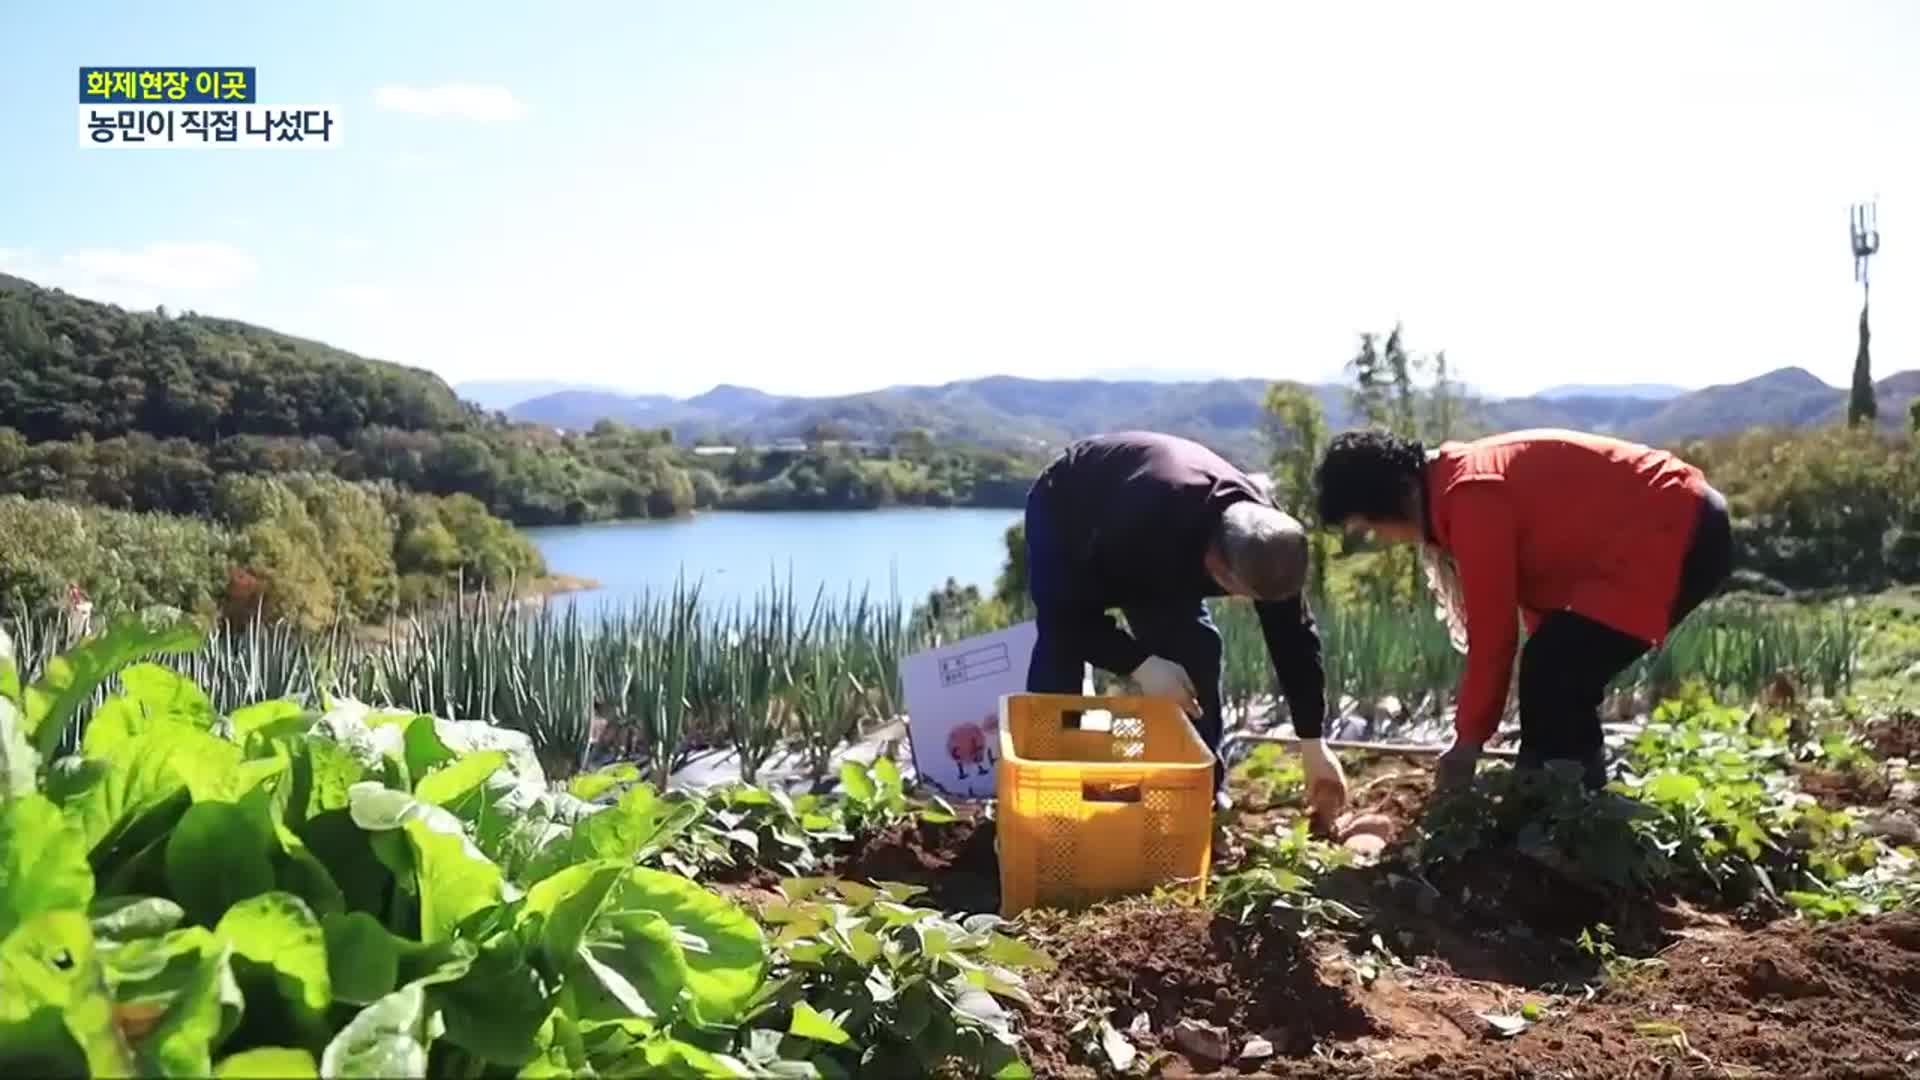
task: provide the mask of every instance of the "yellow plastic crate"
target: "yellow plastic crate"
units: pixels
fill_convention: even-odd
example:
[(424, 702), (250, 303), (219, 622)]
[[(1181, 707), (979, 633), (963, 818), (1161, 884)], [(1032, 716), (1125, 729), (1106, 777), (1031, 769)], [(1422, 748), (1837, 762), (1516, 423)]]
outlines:
[(998, 853), (1003, 916), (1034, 906), (1077, 908), (1107, 898), (1171, 886), (1204, 896), (1211, 857), (1214, 757), (1176, 705), (1166, 699), (1144, 697), (1011, 694), (1000, 699), (1000, 759), (996, 772)]

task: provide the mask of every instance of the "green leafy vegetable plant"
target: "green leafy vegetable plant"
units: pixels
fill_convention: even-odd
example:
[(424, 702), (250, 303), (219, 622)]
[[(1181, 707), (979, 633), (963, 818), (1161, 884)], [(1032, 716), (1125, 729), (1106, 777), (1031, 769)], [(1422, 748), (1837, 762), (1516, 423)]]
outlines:
[[(761, 998), (768, 961), (762, 930), (744, 910), (681, 875), (637, 864), (672, 843), (681, 813), (639, 785), (598, 809), (545, 787), (531, 740), (506, 731), (340, 701), (315, 712), (284, 700), (217, 715), (195, 685), (159, 665), (130, 662), (191, 644), (193, 628), (127, 622), (49, 667), (41, 682), (21, 688), (7, 643), (0, 642), (0, 736), (8, 779), (0, 809), (0, 962), (7, 991), (0, 1009), (0, 1068), (56, 1075), (128, 1076), (580, 1074), (751, 1075), (748, 1064), (725, 1053), (748, 1007)], [(93, 710), (72, 755), (54, 756), (55, 740), (32, 738), (71, 714), (71, 702), (117, 673), (121, 688)]]
[(957, 922), (936, 911), (910, 905), (920, 887), (891, 883), (866, 884), (818, 877), (783, 881), (784, 902), (766, 905), (760, 915), (773, 931), (771, 945), (773, 976), (756, 1003), (751, 1025), (782, 1033), (781, 1047), (831, 1075), (926, 1075), (957, 1059), (981, 1074), (1004, 1077), (1031, 1076), (1018, 1057), (1014, 1015), (1006, 1003), (1032, 1004), (1021, 971), (1053, 967), (1048, 955), (999, 931), (1000, 919), (983, 913)]

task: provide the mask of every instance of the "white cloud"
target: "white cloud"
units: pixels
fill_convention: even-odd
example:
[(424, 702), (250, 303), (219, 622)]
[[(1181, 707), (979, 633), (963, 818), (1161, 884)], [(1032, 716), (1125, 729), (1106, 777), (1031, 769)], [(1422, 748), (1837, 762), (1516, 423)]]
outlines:
[(252, 284), (258, 276), (258, 265), (252, 254), (229, 245), (217, 243), (151, 244), (137, 249), (85, 248), (46, 260), (25, 251), (0, 251), (0, 266), (41, 285), (60, 288), (76, 295), (137, 308), (198, 302), (209, 293), (233, 292)]
[(379, 87), (373, 94), (376, 107), (386, 110), (430, 117), (452, 117), (480, 122), (511, 121), (525, 116), (529, 108), (504, 86), (477, 84), (443, 84), (438, 86), (420, 87), (393, 85)]
[(207, 290), (233, 289), (250, 283), (257, 276), (257, 264), (251, 255), (237, 248), (220, 243), (192, 243), (184, 244), (154, 244), (135, 250), (107, 249), (85, 249), (62, 256), (60, 264), (63, 269), (107, 283), (154, 289)]

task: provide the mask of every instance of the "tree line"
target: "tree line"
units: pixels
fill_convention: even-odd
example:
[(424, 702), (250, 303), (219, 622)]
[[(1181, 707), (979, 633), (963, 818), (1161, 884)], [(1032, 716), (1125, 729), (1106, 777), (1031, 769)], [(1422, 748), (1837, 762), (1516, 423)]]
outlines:
[[(1735, 587), (1773, 593), (1876, 590), (1920, 582), (1920, 399), (1910, 405), (1911, 426), (1906, 434), (1889, 434), (1853, 419), (1814, 429), (1760, 429), (1668, 447), (1702, 469), (1731, 503), (1736, 551)], [(1490, 433), (1475, 416), (1444, 351), (1425, 355), (1409, 351), (1401, 326), (1383, 334), (1365, 333), (1346, 366), (1349, 405), (1357, 424), (1384, 428), (1431, 445)], [(1425, 603), (1414, 554), (1403, 549), (1378, 549), (1365, 538), (1312, 529), (1310, 587), (1321, 604)], [(1304, 384), (1275, 382), (1264, 400), (1268, 472), (1278, 504), (1312, 526), (1312, 473), (1333, 432), (1318, 397)], [(1003, 569), (989, 589), (950, 581), (919, 602), (915, 611), (950, 639), (1002, 627), (1029, 615), (1023, 527), (1017, 523), (1006, 531)]]
[[(1738, 586), (1772, 592), (1875, 589), (1920, 581), (1920, 402), (1914, 402), (1909, 432), (1891, 433), (1852, 421), (1805, 429), (1754, 429), (1734, 435), (1685, 441), (1667, 448), (1706, 471), (1710, 482), (1728, 497), (1734, 520)], [(1459, 383), (1443, 352), (1423, 356), (1407, 350), (1401, 327), (1386, 334), (1364, 334), (1347, 366), (1350, 402), (1358, 422), (1422, 440), (1428, 445), (1488, 433), (1465, 419)], [(1303, 515), (1313, 505), (1311, 472), (1331, 435), (1319, 402), (1301, 386), (1277, 382), (1265, 400), (1271, 473), (1282, 504)], [(1375, 551), (1365, 539), (1319, 532), (1315, 537), (1316, 579), (1340, 597), (1409, 600), (1422, 588), (1410, 550)]]
[[(265, 608), (307, 624), (376, 615), (396, 605), (438, 598), (461, 581), (492, 585), (542, 571), (532, 546), (511, 527), (674, 516), (698, 509), (849, 509), (899, 505), (1018, 507), (1045, 460), (1037, 454), (936, 443), (925, 430), (899, 431), (885, 447), (863, 447), (823, 432), (804, 447), (706, 454), (675, 446), (670, 432), (603, 422), (576, 433), (517, 423), (462, 401), (438, 377), (226, 319), (121, 310), (0, 276), (0, 490), (11, 527), (0, 560), (0, 603), (53, 603), (74, 580), (94, 594), (231, 612)], [(1864, 588), (1920, 579), (1920, 473), (1911, 439), (1837, 427), (1799, 432), (1759, 431), (1675, 447), (1704, 468), (1733, 502), (1741, 561), (1749, 582), (1777, 588)], [(1363, 336), (1347, 366), (1350, 410), (1357, 421), (1436, 441), (1480, 434), (1444, 353), (1417, 354), (1399, 329)], [(1310, 506), (1311, 470), (1331, 432), (1320, 401), (1306, 386), (1276, 382), (1265, 399), (1267, 463), (1284, 504)], [(1363, 540), (1316, 534), (1314, 578), (1374, 599), (1406, 598), (1420, 587), (1410, 552), (1371, 551)], [(89, 554), (74, 537), (109, 538), (121, 548)], [(1021, 602), (1003, 581), (999, 603)], [(179, 571), (170, 587), (157, 568)]]
[(125, 310), (0, 276), (0, 490), (8, 543), (0, 548), (0, 603), (12, 608), (57, 605), (75, 583), (106, 607), (158, 603), (241, 618), (261, 612), (314, 628), (444, 598), (460, 584), (495, 586), (545, 572), (535, 548), (511, 527), (679, 516), (699, 508), (826, 509), (892, 505), (1018, 505), (1038, 464), (1004, 452), (935, 446), (925, 432), (906, 432), (876, 454), (823, 439), (804, 449), (703, 456), (675, 446), (670, 432), (604, 422), (576, 433), (514, 422), (462, 401), (437, 376), (230, 320)]
[(9, 495), (0, 496), (0, 611), (41, 615), (63, 602), (68, 585), (78, 585), (100, 611), (166, 605), (207, 617), (284, 620), (310, 631), (370, 620), (450, 597), (462, 584), (500, 587), (545, 573), (540, 555), (527, 539), (468, 496), (439, 497), (406, 492), (390, 484), (355, 483), (325, 474), (293, 473), (275, 477), (230, 475), (215, 485), (215, 514), (205, 517), (138, 512)]

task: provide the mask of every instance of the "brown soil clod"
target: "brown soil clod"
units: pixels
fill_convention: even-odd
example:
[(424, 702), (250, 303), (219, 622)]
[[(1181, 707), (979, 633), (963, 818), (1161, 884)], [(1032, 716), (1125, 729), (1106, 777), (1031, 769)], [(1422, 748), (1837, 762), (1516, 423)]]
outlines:
[(1920, 761), (1920, 713), (1904, 710), (1900, 710), (1873, 719), (1865, 727), (1864, 735), (1879, 758), (1903, 758), (1910, 762)]
[[(1041, 1006), (1029, 1017), (1029, 1044), (1036, 1075), (1065, 1075), (1086, 1068), (1069, 1030), (1090, 1011), (1127, 1030), (1137, 1014), (1146, 1014), (1145, 1032), (1130, 1037), (1142, 1052), (1177, 1055), (1201, 1075), (1231, 1075), (1271, 1068), (1269, 1058), (1240, 1058), (1241, 1049), (1256, 1038), (1266, 1041), (1275, 1055), (1301, 1058), (1328, 1040), (1350, 1040), (1372, 1032), (1372, 1022), (1341, 985), (1324, 982), (1297, 934), (1273, 924), (1238, 924), (1203, 907), (1141, 899), (1100, 906), (1083, 913), (1035, 912), (1023, 917), (1024, 931), (1054, 957), (1059, 967), (1031, 981)], [(1175, 1036), (1188, 1021), (1188, 1028), (1224, 1029), (1229, 1061), (1195, 1060), (1187, 1053), (1195, 1039)]]
[(1799, 772), (1798, 781), (1801, 790), (1812, 797), (1823, 809), (1834, 810), (1852, 807), (1884, 805), (1891, 795), (1891, 784), (1882, 772), (1859, 769), (1839, 769), (1807, 768)]
[[(1112, 1075), (1097, 1035), (1101, 1019), (1120, 1030), (1145, 1063), (1133, 1072), (1167, 1076), (1324, 1076), (1501, 1078), (1575, 1076), (1607, 1080), (1665, 1076), (1830, 1077), (1849, 1080), (1920, 1075), (1920, 914), (1897, 914), (1822, 924), (1753, 921), (1717, 904), (1703, 909), (1586, 879), (1572, 867), (1510, 847), (1479, 849), (1421, 872), (1401, 852), (1431, 788), (1429, 773), (1382, 771), (1354, 788), (1346, 816), (1323, 824), (1335, 842), (1363, 837), (1383, 843), (1379, 858), (1322, 874), (1318, 892), (1359, 912), (1365, 922), (1300, 937), (1296, 927), (1261, 917), (1242, 922), (1187, 900), (1136, 897), (1077, 912), (1028, 910), (1006, 929), (1052, 955), (1058, 967), (1026, 974), (1035, 1005), (1023, 1010), (1024, 1053), (1037, 1077)], [(928, 889), (914, 902), (956, 913), (998, 911), (998, 870), (992, 821), (971, 816), (953, 824), (901, 823), (872, 836), (832, 864), (831, 871), (855, 879), (904, 882)], [(1292, 827), (1301, 809), (1277, 807), (1226, 821), (1216, 842), (1216, 870), (1228, 873), (1257, 836)], [(1573, 946), (1580, 933), (1603, 922), (1617, 956), (1658, 959), (1610, 969)], [(1872, 780), (1874, 774), (1802, 773), (1808, 791), (1872, 806), (1842, 775)], [(1531, 1022), (1517, 1033), (1501, 1032), (1485, 1017), (1515, 1017), (1529, 1004)], [(745, 894), (766, 884), (748, 870), (735, 890)]]
[(913, 902), (952, 913), (998, 913), (1000, 906), (1000, 882), (993, 821), (980, 817), (967, 817), (953, 823), (901, 822), (866, 839), (850, 857), (834, 867), (834, 872), (844, 877), (866, 881), (888, 881), (920, 886), (927, 890)]

